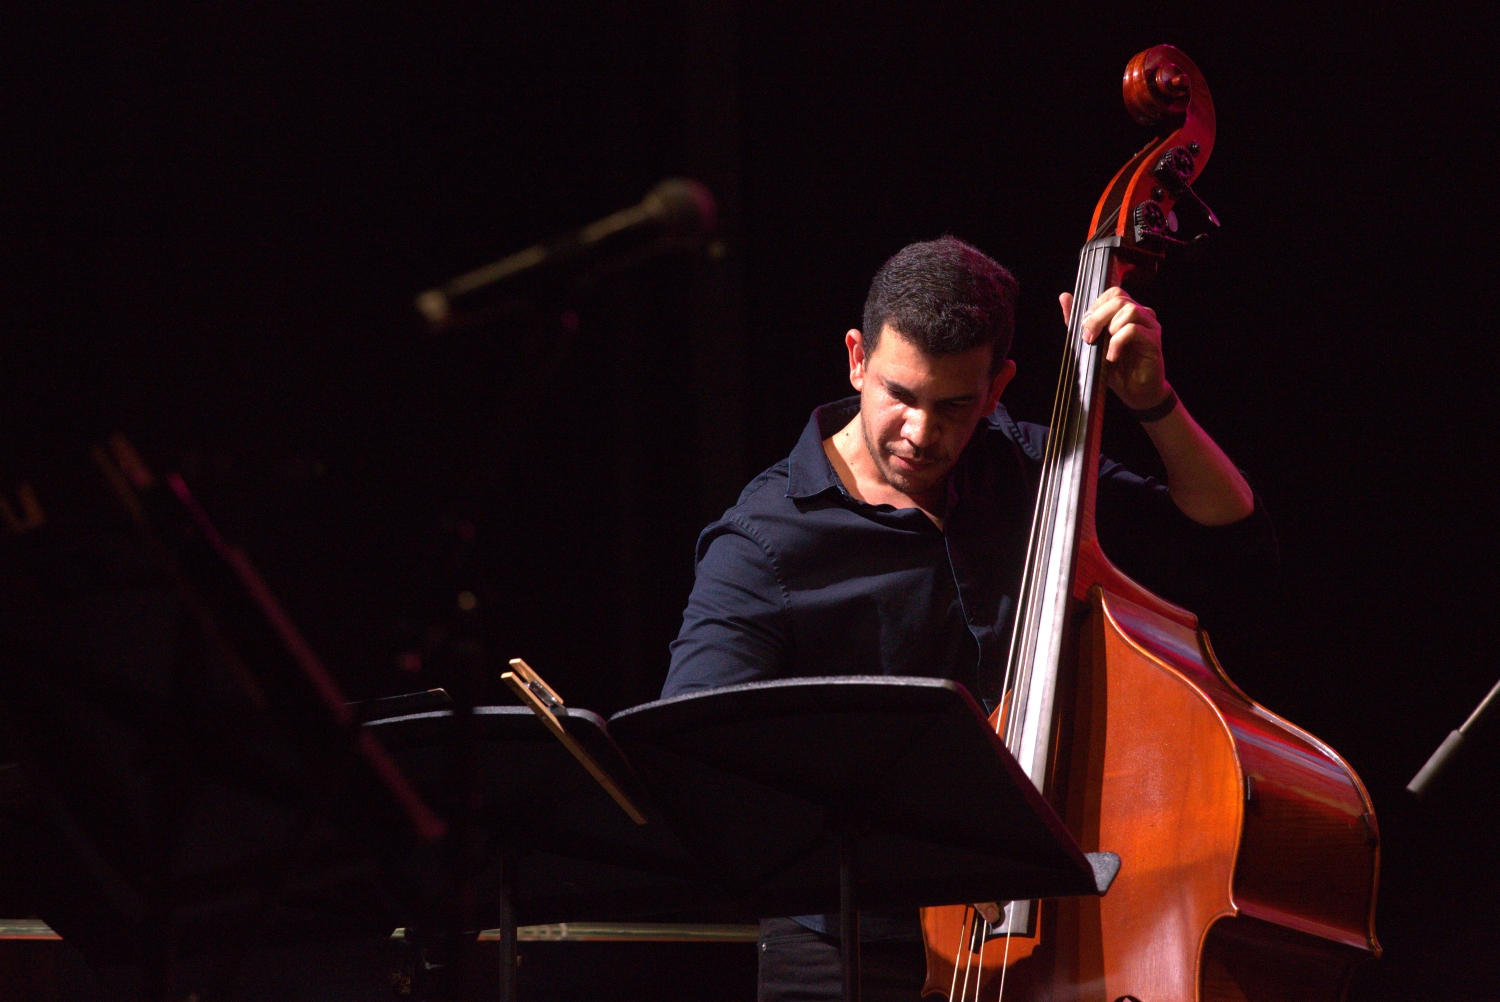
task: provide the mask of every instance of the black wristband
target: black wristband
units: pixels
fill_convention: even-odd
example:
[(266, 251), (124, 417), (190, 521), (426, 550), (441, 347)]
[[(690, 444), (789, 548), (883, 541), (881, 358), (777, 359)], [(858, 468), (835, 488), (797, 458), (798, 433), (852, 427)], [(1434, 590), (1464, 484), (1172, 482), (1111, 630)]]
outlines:
[(1152, 423), (1167, 417), (1178, 405), (1179, 399), (1175, 391), (1169, 386), (1168, 395), (1159, 403), (1149, 408), (1139, 409), (1127, 408), (1133, 417), (1141, 423)]

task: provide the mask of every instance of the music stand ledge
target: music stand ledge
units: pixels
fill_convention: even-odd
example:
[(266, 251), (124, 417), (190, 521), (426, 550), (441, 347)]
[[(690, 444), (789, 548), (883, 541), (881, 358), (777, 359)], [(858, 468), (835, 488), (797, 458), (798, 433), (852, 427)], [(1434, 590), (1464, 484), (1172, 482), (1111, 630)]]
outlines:
[(753, 683), (691, 693), (622, 711), (610, 719), (609, 730), (667, 821), (696, 857), (703, 876), (730, 893), (736, 914), (746, 918), (839, 911), (847, 1000), (858, 1001), (858, 908), (907, 908), (963, 902), (1030, 899), (1103, 894), (1119, 867), (1112, 853), (1085, 854), (988, 724), (985, 714), (961, 685), (941, 679), (843, 676)]
[[(481, 897), (494, 903), (501, 946), (501, 998), (514, 999), (514, 959), (517, 926), (589, 920), (597, 922), (696, 914), (719, 893), (695, 881), (695, 864), (667, 826), (647, 806), (632, 771), (597, 715), (574, 707), (561, 714), (521, 706), (474, 706), (472, 727), (480, 801), (475, 823), (498, 868)], [(459, 711), (443, 709), (370, 720), (364, 725), (387, 749), (417, 789), (436, 803), (450, 803), (454, 796), (451, 765), (462, 721)], [(420, 879), (408, 893), (418, 898), (430, 893)]]

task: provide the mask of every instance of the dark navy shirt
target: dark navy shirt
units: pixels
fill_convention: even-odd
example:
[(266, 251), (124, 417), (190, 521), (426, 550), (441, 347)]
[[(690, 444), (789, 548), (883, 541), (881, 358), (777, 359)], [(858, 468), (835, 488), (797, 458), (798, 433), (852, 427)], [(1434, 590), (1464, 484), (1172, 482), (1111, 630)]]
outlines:
[[(994, 700), (1003, 670), (1047, 429), (1013, 420), (1002, 405), (980, 423), (949, 477), (948, 507), (942, 530), (919, 509), (867, 504), (852, 497), (842, 484), (821, 444), (856, 415), (860, 398), (852, 397), (816, 409), (790, 456), (752, 480), (733, 507), (701, 533), (697, 546), (696, 578), (678, 638), (671, 644), (671, 666), (662, 697), (704, 688), (777, 678), (849, 674), (912, 675), (955, 679), (985, 700)], [(1163, 484), (1102, 459), (1096, 517), (1102, 547), (1122, 570), (1165, 597), (1189, 604), (1207, 589), (1275, 576), (1275, 536), (1258, 500), (1253, 515), (1230, 526), (1204, 527), (1182, 515)]]
[[(915, 675), (956, 680), (991, 704), (999, 694), (1047, 429), (1013, 420), (1002, 406), (980, 423), (952, 470), (943, 530), (919, 509), (866, 504), (848, 494), (821, 444), (858, 413), (858, 396), (815, 409), (791, 455), (752, 480), (733, 507), (700, 534), (695, 581), (672, 654), (662, 698), (700, 689), (775, 678), (851, 674)], [(1274, 533), (1257, 499), (1253, 515), (1229, 526), (1203, 527), (1181, 514), (1163, 484), (1101, 458), (1096, 521), (1102, 547), (1116, 564), (1151, 590), (1189, 606), (1214, 586), (1262, 587), (1274, 577), (1277, 557)], [(862, 912), (861, 939), (920, 939), (915, 912)], [(796, 916), (805, 927), (836, 938), (838, 916)]]

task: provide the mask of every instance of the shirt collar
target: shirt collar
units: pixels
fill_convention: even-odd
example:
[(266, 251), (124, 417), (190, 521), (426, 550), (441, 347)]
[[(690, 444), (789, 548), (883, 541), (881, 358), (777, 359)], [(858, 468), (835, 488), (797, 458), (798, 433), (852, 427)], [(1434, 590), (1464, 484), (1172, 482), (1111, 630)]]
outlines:
[(787, 498), (809, 498), (830, 490), (844, 491), (844, 486), (824, 452), (823, 441), (849, 423), (859, 411), (860, 397), (852, 396), (819, 407), (814, 410), (789, 458)]
[[(851, 396), (820, 406), (813, 411), (789, 458), (787, 498), (810, 498), (832, 489), (847, 495), (847, 491), (824, 451), (823, 442), (849, 423), (859, 411), (860, 396)], [(1007, 423), (1014, 427), (1014, 421), (1001, 403), (982, 421), (960, 456), (955, 472), (961, 469), (984, 428), (998, 428)], [(955, 477), (949, 477), (950, 506), (961, 491)], [(1024, 437), (1016, 429), (1016, 440), (1024, 443)]]

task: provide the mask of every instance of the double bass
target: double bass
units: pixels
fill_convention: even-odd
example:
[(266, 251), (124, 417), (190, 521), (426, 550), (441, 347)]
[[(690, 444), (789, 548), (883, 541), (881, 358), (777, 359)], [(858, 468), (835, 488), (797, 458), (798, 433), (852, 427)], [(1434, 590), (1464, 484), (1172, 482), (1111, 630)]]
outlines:
[(1099, 547), (1094, 520), (1104, 385), (1103, 343), (1085, 344), (1080, 324), (1091, 303), (1110, 286), (1139, 287), (1180, 244), (1176, 212), (1218, 225), (1191, 188), (1214, 147), (1215, 119), (1211, 96), (1198, 68), (1179, 50), (1162, 44), (1133, 56), (1124, 74), (1124, 101), (1136, 122), (1155, 129), (1155, 137), (1117, 172), (1097, 204), (1080, 264), (1020, 592), (1001, 705), (990, 718), (1010, 751), (1056, 809), (1084, 850), (1119, 853), (1122, 869), (1104, 897), (1008, 902), (994, 925), (968, 905), (926, 908), (921, 915), (929, 968), (923, 995), (945, 995), (950, 1002), (1222, 1002), (1326, 1002), (1342, 998), (1355, 965), (1381, 953), (1373, 925), (1380, 837), (1371, 800), (1356, 774), (1330, 746), (1251, 700), (1227, 677), (1194, 614), (1153, 594), (1114, 567)]

